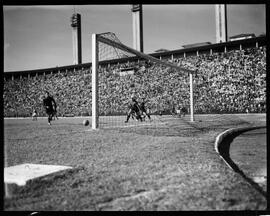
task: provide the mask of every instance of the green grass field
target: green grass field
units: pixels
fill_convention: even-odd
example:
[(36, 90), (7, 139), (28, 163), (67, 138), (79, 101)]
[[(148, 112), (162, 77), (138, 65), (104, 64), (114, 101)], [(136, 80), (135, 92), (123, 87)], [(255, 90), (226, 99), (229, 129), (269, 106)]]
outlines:
[(228, 128), (258, 125), (266, 125), (266, 115), (262, 114), (236, 115), (201, 115), (195, 116), (195, 123), (188, 122), (189, 116), (181, 119), (168, 116), (153, 116), (153, 121), (139, 123), (132, 120), (127, 125), (120, 123), (126, 117), (114, 117), (117, 121), (102, 119), (100, 126), (105, 128), (93, 131), (90, 126), (84, 127), (81, 122), (87, 118), (61, 118), (48, 125), (46, 118), (39, 118), (37, 122), (30, 119), (4, 119), (5, 166), (10, 166), (25, 163), (48, 164), (73, 166), (73, 170), (65, 171), (28, 182), (26, 186), (9, 185), (13, 197), (4, 199), (4, 209), (10, 211), (16, 210), (39, 211), (60, 211), (64, 210), (79, 211), (104, 210), (264, 210), (266, 206), (266, 199), (226, 165), (215, 151), (214, 144), (217, 135)]

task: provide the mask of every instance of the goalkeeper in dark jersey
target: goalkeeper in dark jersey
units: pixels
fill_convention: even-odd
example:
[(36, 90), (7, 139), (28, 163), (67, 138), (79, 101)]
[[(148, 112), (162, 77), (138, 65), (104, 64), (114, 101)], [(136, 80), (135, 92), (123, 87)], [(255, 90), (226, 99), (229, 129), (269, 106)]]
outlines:
[(140, 110), (143, 116), (144, 116), (144, 120), (146, 115), (151, 122), (151, 118), (149, 112), (146, 108), (145, 104), (146, 104), (145, 98), (142, 98), (142, 101), (140, 105)]
[(129, 119), (132, 115), (135, 115), (136, 119), (142, 121), (142, 119), (140, 111), (140, 107), (135, 97), (132, 97), (132, 98), (131, 102), (129, 106), (129, 110), (127, 115), (127, 119), (126, 119), (125, 123), (128, 123)]
[(53, 97), (51, 96), (50, 95), (48, 91), (45, 91), (45, 98), (43, 100), (43, 105), (48, 116), (48, 124), (51, 125), (52, 118), (56, 111), (56, 107), (57, 107), (56, 103)]

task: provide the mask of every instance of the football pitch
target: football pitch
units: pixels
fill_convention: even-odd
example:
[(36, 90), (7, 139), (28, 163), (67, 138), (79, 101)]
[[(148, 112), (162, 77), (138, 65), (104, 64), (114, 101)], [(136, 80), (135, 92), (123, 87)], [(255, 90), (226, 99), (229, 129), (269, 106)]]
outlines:
[(195, 122), (190, 122), (188, 115), (181, 118), (170, 116), (151, 116), (153, 121), (138, 122), (132, 119), (125, 124), (125, 116), (100, 117), (100, 129), (92, 131), (91, 126), (84, 126), (82, 123), (85, 118), (91, 122), (91, 117), (80, 117), (60, 118), (52, 122), (51, 127), (47, 123), (47, 119), (43, 117), (34, 122), (30, 118), (14, 119), (4, 119), (5, 167), (26, 163), (71, 166), (73, 169), (29, 181), (23, 188), (11, 184), (12, 197), (4, 199), (4, 210), (43, 211), (60, 211), (64, 210), (77, 211), (108, 210), (264, 210), (266, 206), (266, 199), (236, 173), (226, 166), (214, 149), (214, 144), (216, 136), (225, 130), (230, 128), (266, 125), (266, 114), (225, 114), (223, 115), (195, 115)]

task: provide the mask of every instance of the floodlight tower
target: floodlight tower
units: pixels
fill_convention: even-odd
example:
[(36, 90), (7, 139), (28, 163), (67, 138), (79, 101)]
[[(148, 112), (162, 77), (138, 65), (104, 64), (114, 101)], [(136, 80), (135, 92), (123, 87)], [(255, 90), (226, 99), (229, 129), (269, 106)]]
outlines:
[(73, 63), (76, 64), (81, 64), (82, 62), (82, 56), (81, 39), (81, 15), (77, 13), (74, 13), (71, 18), (72, 35), (73, 45)]
[(133, 48), (138, 51), (143, 52), (143, 24), (142, 5), (140, 4), (133, 4), (132, 7), (133, 25)]
[(216, 25), (216, 43), (228, 42), (227, 41), (227, 12), (226, 5), (224, 4), (218, 4), (216, 5), (215, 6)]

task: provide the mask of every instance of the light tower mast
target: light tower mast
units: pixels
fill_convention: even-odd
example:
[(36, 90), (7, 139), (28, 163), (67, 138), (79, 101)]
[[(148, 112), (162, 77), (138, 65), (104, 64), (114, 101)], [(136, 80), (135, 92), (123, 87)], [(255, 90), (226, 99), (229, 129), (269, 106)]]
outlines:
[(142, 5), (140, 4), (134, 4), (135, 5), (132, 5), (133, 26), (133, 48), (138, 51), (143, 52), (143, 20), (142, 9)]
[(224, 4), (218, 4), (216, 5), (215, 6), (216, 25), (216, 43), (228, 42), (227, 41), (227, 12), (226, 5)]
[(81, 64), (82, 62), (82, 56), (81, 39), (81, 15), (77, 13), (74, 12), (71, 18), (72, 35), (73, 45), (73, 63), (76, 64)]

